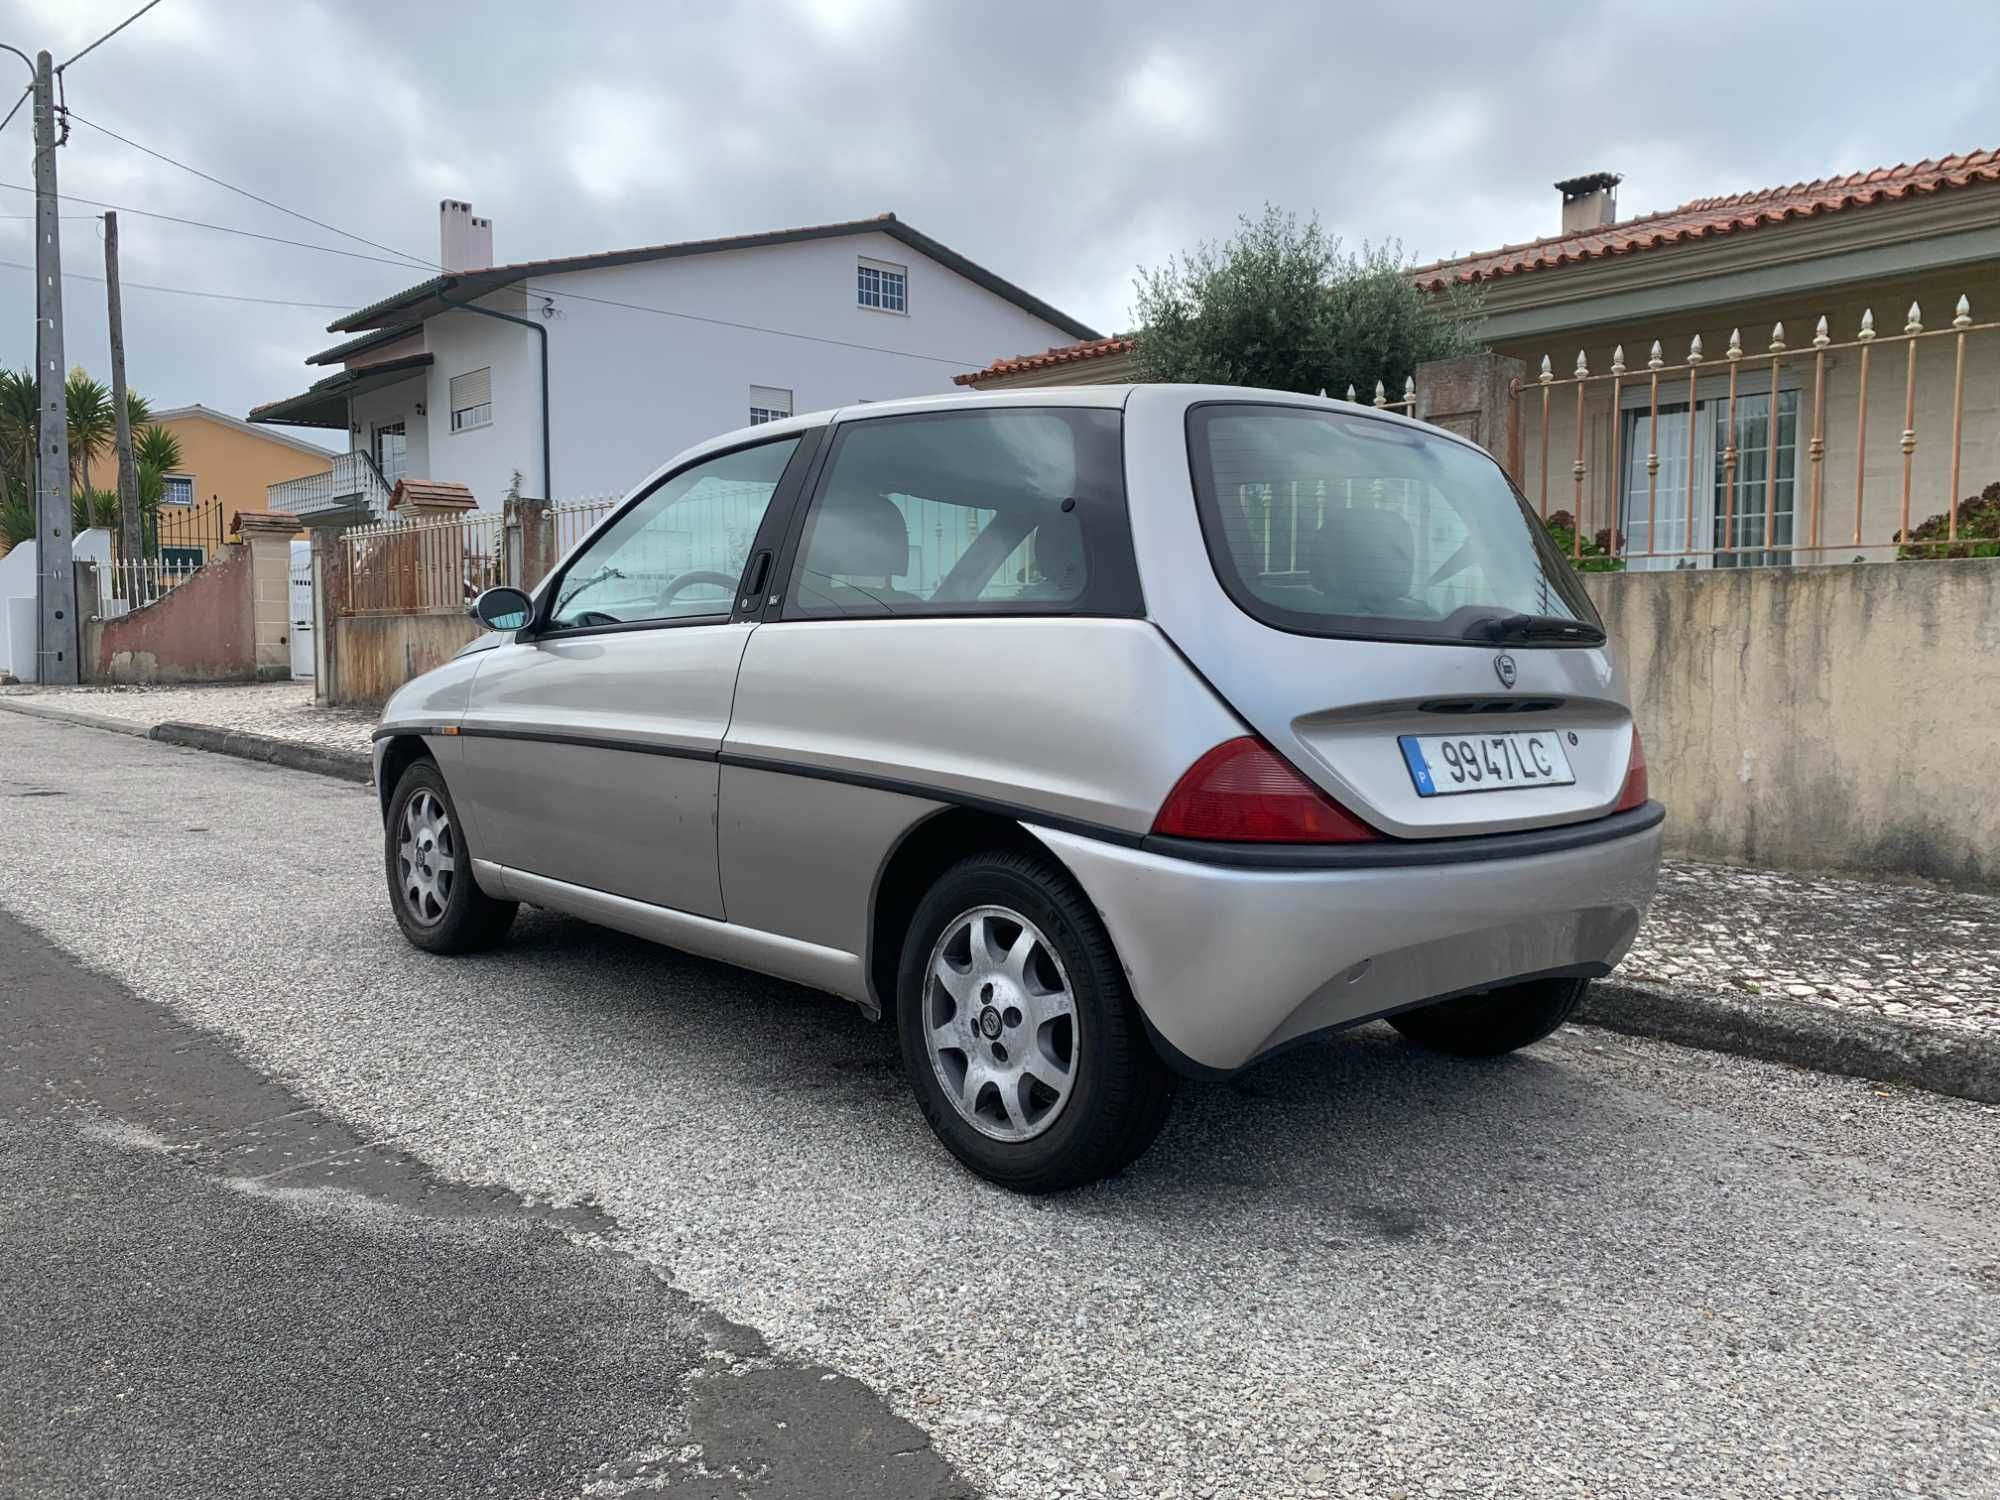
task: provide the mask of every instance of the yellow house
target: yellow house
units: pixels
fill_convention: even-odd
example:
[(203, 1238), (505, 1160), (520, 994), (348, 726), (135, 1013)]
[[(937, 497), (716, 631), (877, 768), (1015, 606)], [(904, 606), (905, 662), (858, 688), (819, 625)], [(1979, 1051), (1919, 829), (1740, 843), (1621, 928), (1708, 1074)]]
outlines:
[(180, 445), (182, 465), (167, 477), (160, 510), (160, 541), (163, 553), (172, 552), (191, 561), (205, 560), (210, 550), (229, 540), (239, 512), (265, 512), (267, 485), (330, 470), (333, 454), (318, 446), (197, 404), (153, 412), (151, 421), (171, 433)]

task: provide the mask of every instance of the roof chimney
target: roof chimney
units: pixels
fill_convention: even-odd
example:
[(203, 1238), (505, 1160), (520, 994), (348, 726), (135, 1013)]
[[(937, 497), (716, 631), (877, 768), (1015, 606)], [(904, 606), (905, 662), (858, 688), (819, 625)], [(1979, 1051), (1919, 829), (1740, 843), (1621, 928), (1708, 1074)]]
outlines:
[(440, 264), (447, 272), (487, 268), (494, 264), (492, 219), (473, 216), (470, 203), (456, 200), (441, 200), (440, 205)]
[(1566, 235), (1586, 233), (1613, 223), (1616, 219), (1616, 187), (1622, 180), (1621, 174), (1598, 172), (1554, 183), (1555, 188), (1562, 194), (1562, 232)]

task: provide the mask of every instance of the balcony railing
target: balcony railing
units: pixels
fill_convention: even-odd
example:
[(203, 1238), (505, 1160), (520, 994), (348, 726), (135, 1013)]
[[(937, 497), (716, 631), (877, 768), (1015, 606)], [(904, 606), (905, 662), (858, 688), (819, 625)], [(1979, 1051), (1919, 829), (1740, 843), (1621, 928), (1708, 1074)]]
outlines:
[(387, 516), (390, 490), (367, 452), (353, 451), (336, 455), (329, 471), (267, 485), (267, 508), (274, 512), (295, 515), (305, 520), (330, 511), (356, 511), (375, 521)]

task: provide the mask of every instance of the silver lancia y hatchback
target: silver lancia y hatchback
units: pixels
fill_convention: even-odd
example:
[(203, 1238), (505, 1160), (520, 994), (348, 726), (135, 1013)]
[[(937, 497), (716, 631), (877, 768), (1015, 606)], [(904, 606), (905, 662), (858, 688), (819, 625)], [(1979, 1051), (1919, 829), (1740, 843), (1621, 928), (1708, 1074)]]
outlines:
[(1495, 1055), (1546, 1037), (1627, 951), (1655, 887), (1664, 810), (1652, 800), (1625, 690), (1588, 597), (1500, 467), (1482, 450), (1439, 429), (1351, 404), (1242, 389), (1139, 386), (1043, 390), (862, 405), (741, 430), (684, 452), (637, 488), (528, 595), (494, 588), (474, 608), (491, 632), (390, 699), (375, 739), (390, 902), (411, 943), (444, 954), (496, 944), (523, 901), (821, 989), (894, 1022), (916, 1100), (945, 1145), (976, 1173), (1025, 1192), (1061, 1189), (1118, 1170), (1161, 1129), (1176, 1076), (1222, 1077), (1294, 1043), (1381, 1017), (1417, 1044), (1463, 1055)]

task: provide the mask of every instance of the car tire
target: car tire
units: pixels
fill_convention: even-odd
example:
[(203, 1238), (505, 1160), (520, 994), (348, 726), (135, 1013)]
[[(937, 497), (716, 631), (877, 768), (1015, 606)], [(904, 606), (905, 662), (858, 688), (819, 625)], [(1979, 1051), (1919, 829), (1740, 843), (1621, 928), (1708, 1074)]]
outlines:
[[(1176, 1082), (1151, 1047), (1113, 946), (1093, 908), (1065, 873), (1049, 860), (1014, 852), (991, 852), (963, 859), (939, 877), (913, 916), (901, 947), (896, 1014), (906, 1072), (925, 1116), (942, 1142), (969, 1170), (999, 1185), (1031, 1195), (1073, 1188), (1115, 1173), (1142, 1154), (1164, 1126)], [(970, 957), (971, 924), (984, 912), (991, 942), (1016, 947), (1031, 927), (1037, 942), (1026, 961), (1026, 988), (1014, 988), (1021, 965), (980, 971)], [(954, 1030), (965, 1007), (932, 978), (935, 959), (958, 967), (951, 947), (964, 936), (968, 974), (991, 973), (992, 983), (973, 983), (966, 993), (972, 1009), (962, 1031)], [(1001, 1089), (1008, 1086), (1033, 1133), (1025, 1139), (998, 1139), (993, 1132), (1015, 1129)], [(976, 1047), (982, 1076), (972, 1118), (962, 1105)], [(1060, 1074), (1067, 1042), (1066, 1091), (1053, 1107), (1041, 1078)], [(1002, 1062), (991, 1051), (1014, 1047)], [(1066, 992), (1070, 1015), (1059, 1015)]]
[(392, 908), (407, 941), (426, 952), (457, 955), (491, 948), (505, 937), (519, 904), (493, 898), (480, 889), (472, 872), (470, 848), (441, 770), (432, 760), (418, 759), (405, 770), (392, 794), (384, 826), (385, 869)]
[(1527, 981), (1471, 995), (1449, 999), (1389, 1017), (1390, 1024), (1411, 1041), (1432, 1050), (1464, 1057), (1490, 1057), (1510, 1052), (1547, 1038), (1570, 1017), (1588, 990), (1590, 981), (1582, 978), (1549, 978)]

